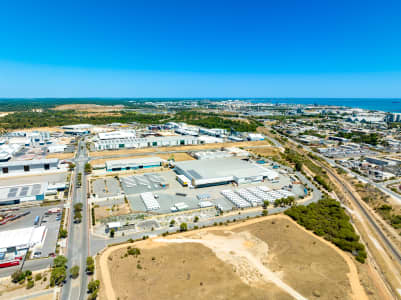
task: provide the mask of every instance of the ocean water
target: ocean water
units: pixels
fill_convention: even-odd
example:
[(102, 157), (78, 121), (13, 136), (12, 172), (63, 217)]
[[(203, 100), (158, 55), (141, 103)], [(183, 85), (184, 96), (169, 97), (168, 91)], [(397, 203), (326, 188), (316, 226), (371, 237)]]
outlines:
[(350, 99), (344, 98), (296, 98), (290, 99), (278, 98), (273, 99), (255, 99), (251, 101), (257, 103), (272, 103), (305, 104), (329, 105), (338, 106), (343, 106), (355, 108), (359, 108), (372, 110), (376, 110), (388, 112), (401, 112), (401, 98), (348, 98)]

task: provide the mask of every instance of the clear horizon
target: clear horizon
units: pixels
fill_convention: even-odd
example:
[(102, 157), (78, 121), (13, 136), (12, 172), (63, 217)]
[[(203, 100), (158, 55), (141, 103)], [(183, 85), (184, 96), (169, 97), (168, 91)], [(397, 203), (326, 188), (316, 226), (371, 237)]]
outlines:
[(303, 2), (287, 0), (280, 2), (252, 1), (245, 4), (228, 1), (169, 1), (140, 2), (136, 1), (93, 1), (56, 3), (44, 0), (34, 2), (25, 0), (0, 4), (0, 26), (6, 30), (0, 32), (2, 43), (0, 50), (0, 98), (123, 98), (305, 98), (401, 98), (401, 20), (398, 13), (401, 9), (401, 1), (372, 2), (360, 1), (316, 1)]

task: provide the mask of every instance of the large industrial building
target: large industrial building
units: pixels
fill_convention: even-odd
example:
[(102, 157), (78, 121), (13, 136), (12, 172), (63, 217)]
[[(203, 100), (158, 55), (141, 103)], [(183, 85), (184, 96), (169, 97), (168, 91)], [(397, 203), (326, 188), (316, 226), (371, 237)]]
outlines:
[(108, 172), (113, 171), (117, 171), (132, 170), (146, 168), (158, 167), (162, 165), (163, 160), (158, 157), (147, 157), (145, 158), (130, 159), (118, 160), (111, 160), (106, 162), (106, 169)]
[(196, 160), (179, 162), (175, 163), (175, 170), (177, 174), (183, 175), (189, 179), (193, 187), (202, 187), (226, 184), (233, 182), (238, 184), (262, 181), (265, 179), (273, 180), (279, 177), (278, 173), (272, 170), (257, 164), (242, 160), (234, 157), (228, 158), (209, 159), (201, 160)]
[(54, 171), (59, 168), (59, 159), (53, 158), (55, 159), (44, 159), (32, 160), (10, 161), (0, 163), (0, 176), (9, 175), (33, 174), (38, 174), (38, 173)]
[(27, 253), (30, 248), (34, 248), (43, 245), (46, 237), (47, 230), (45, 226), (38, 227), (30, 227), (12, 230), (0, 231), (0, 268), (18, 265), (23, 258)]
[(40, 183), (18, 185), (12, 186), (0, 187), (0, 205), (5, 205), (18, 204), (22, 202), (38, 200), (44, 200), (45, 194), (48, 188), (48, 182)]
[(105, 150), (111, 150), (129, 148), (141, 148), (152, 147), (169, 146), (190, 145), (203, 144), (205, 141), (196, 137), (188, 136), (167, 136), (165, 137), (157, 137), (139, 138), (131, 137), (127, 138), (105, 139), (100, 139), (100, 136), (94, 143), (94, 148), (96, 151)]

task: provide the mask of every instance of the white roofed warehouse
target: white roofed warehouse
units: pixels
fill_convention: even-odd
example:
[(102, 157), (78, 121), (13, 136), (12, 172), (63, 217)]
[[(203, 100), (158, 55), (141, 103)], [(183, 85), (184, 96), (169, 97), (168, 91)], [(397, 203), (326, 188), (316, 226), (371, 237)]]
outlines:
[(0, 163), (0, 176), (12, 175), (33, 174), (39, 174), (45, 172), (54, 171), (59, 168), (59, 159), (55, 158), (51, 159), (44, 159), (28, 160), (12, 161), (4, 162)]
[(146, 168), (159, 167), (163, 164), (163, 160), (158, 157), (146, 157), (144, 158), (131, 159), (115, 160), (111, 160), (106, 162), (106, 169), (108, 172), (117, 171), (133, 170)]
[(175, 163), (175, 173), (183, 175), (190, 179), (193, 186), (198, 188), (203, 187), (226, 184), (233, 182), (238, 184), (262, 181), (265, 179), (272, 180), (279, 177), (279, 174), (275, 171), (267, 168), (260, 165), (232, 157), (228, 158), (221, 158), (215, 159), (197, 160), (178, 162)]

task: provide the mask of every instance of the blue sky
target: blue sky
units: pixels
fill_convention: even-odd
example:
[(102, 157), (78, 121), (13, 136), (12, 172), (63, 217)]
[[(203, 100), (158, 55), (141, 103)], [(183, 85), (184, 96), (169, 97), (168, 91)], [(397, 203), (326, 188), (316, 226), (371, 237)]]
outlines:
[(22, 1), (6, 1), (0, 2), (0, 97), (235, 97), (401, 97), (401, 1), (337, 0), (283, 1), (173, 1)]

